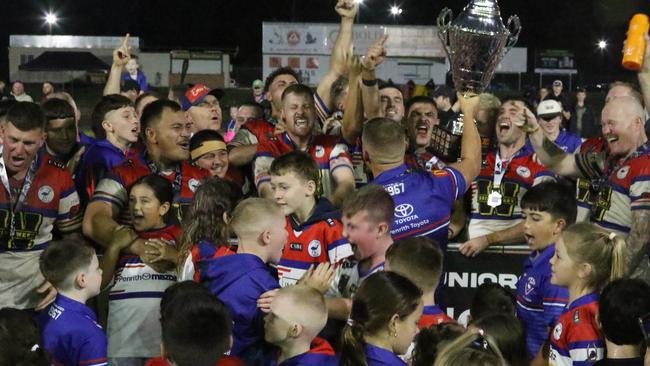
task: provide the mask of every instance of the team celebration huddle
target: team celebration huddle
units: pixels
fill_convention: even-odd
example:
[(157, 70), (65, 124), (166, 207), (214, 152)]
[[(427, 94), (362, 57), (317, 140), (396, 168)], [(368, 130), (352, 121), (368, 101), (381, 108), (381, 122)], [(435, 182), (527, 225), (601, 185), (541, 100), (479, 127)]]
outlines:
[[(378, 36), (366, 50), (354, 50), (353, 24), (358, 17), (359, 1), (337, 0), (334, 9), (340, 19), (326, 74), (315, 82), (291, 67), (279, 65), (253, 84), (246, 100), (232, 108), (228, 122), (222, 107), (230, 92), (204, 83), (183, 84), (183, 91), (160, 94), (150, 86), (126, 37), (114, 51), (101, 98), (93, 103), (89, 129), (82, 129), (75, 94), (54, 90), (52, 83), (43, 84), (43, 99), (35, 103), (18, 80), (0, 99), (0, 366), (81, 365), (149, 366), (280, 365), (542, 366), (637, 365), (650, 365), (650, 211), (650, 151), (646, 131), (650, 101), (650, 53), (647, 15), (637, 14), (631, 21), (622, 64), (636, 73), (634, 82), (611, 82), (598, 112), (585, 102), (586, 90), (579, 87), (575, 94), (559, 79), (528, 98), (486, 92), (497, 67), (517, 40), (522, 25), (515, 15), (504, 24), (495, 0), (472, 0), (456, 18), (445, 10), (438, 19), (438, 32), (450, 64), (447, 83), (416, 88), (379, 78), (377, 71), (391, 52), (389, 35)], [(459, 266), (453, 255), (480, 278), (470, 298), (457, 298), (449, 269)], [(518, 269), (516, 283), (482, 280), (482, 274), (498, 272), (504, 263)], [(483, 271), (471, 266), (486, 258), (498, 258)], [(526, 254), (516, 258), (506, 255), (517, 246)], [(460, 303), (469, 311), (462, 316), (450, 304)]]

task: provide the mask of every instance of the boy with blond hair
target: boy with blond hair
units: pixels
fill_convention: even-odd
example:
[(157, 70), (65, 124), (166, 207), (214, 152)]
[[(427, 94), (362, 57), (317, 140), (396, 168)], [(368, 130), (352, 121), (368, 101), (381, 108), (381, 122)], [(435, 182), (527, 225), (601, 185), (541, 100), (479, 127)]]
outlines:
[(257, 309), (257, 300), (261, 294), (279, 287), (277, 274), (268, 264), (278, 264), (288, 236), (285, 227), (285, 217), (280, 207), (270, 200), (259, 198), (250, 198), (243, 201), (234, 209), (230, 224), (239, 241), (237, 254), (214, 259), (207, 266), (206, 270), (201, 272), (200, 282), (209, 288), (210, 292), (224, 302), (230, 311), (234, 322), (232, 355), (240, 357), (249, 365), (266, 365), (268, 359), (274, 351), (270, 345), (264, 342), (263, 313)]
[(40, 259), (40, 269), (44, 277), (55, 287), (58, 292), (56, 299), (38, 318), (42, 332), (43, 346), (52, 357), (52, 364), (60, 365), (88, 365), (99, 366), (108, 364), (107, 353), (107, 340), (106, 333), (96, 321), (96, 314), (84, 303), (90, 298), (99, 295), (102, 277), (102, 272), (95, 251), (92, 247), (70, 240), (63, 240), (52, 244), (42, 252)]
[(277, 360), (277, 366), (296, 366), (300, 365), (327, 366), (333, 366), (338, 365), (338, 360), (330, 344), (325, 340), (317, 336), (325, 326), (327, 319), (327, 309), (323, 295), (314, 288), (303, 285), (296, 285), (282, 288), (277, 293), (268, 313), (265, 317), (265, 337), (266, 341), (279, 347), (281, 351)]

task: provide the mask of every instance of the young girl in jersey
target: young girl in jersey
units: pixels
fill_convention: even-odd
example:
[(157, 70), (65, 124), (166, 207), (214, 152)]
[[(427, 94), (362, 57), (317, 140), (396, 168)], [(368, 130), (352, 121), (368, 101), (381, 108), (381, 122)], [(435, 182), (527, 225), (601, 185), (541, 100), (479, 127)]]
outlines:
[(184, 216), (183, 225), (184, 230), (180, 247), (180, 263), (179, 274), (180, 280), (192, 280), (199, 281), (201, 268), (205, 260), (235, 253), (236, 249), (229, 242), (229, 236), (227, 225), (231, 213), (240, 198), (240, 194), (233, 185), (217, 177), (212, 177), (203, 181), (196, 191), (192, 203)]
[(555, 256), (550, 260), (552, 272), (551, 283), (568, 288), (569, 300), (567, 306), (552, 331), (550, 337), (551, 342), (549, 360), (549, 365), (568, 366), (595, 362), (603, 358), (605, 346), (604, 338), (597, 321), (598, 305), (598, 293), (611, 280), (622, 277), (625, 273), (624, 254), (625, 239), (615, 233), (606, 231), (590, 223), (580, 223), (571, 226), (563, 232), (556, 244)]
[[(129, 365), (143, 365), (147, 359), (158, 355), (160, 351), (161, 333), (158, 315), (161, 297), (167, 287), (175, 283), (177, 278), (173, 269), (177, 261), (178, 254), (174, 247), (180, 240), (181, 230), (179, 226), (171, 224), (167, 217), (173, 201), (174, 192), (170, 182), (160, 175), (152, 174), (138, 179), (131, 188), (129, 195), (129, 208), (134, 229), (140, 239), (144, 239), (143, 249), (145, 253), (142, 258), (136, 255), (119, 255), (123, 248), (115, 244), (110, 244), (104, 256), (102, 267), (104, 274), (103, 283), (109, 282), (112, 278), (113, 285), (109, 293), (109, 308), (107, 333), (109, 338), (109, 358), (118, 364), (122, 359), (129, 358)], [(142, 245), (142, 240), (138, 240), (135, 245)], [(158, 266), (164, 262), (168, 265)], [(146, 263), (141, 259), (145, 257)]]
[(384, 271), (372, 274), (363, 281), (354, 296), (351, 313), (342, 335), (341, 366), (403, 366), (407, 365), (397, 356), (406, 353), (418, 330), (418, 322), (423, 310), (422, 293), (420, 289), (408, 279), (394, 272)]

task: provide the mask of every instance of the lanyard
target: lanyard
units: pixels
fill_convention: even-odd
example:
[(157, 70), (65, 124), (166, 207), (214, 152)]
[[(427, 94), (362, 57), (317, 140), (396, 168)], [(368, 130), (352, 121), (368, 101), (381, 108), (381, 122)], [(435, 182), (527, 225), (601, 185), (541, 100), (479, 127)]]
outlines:
[[(182, 173), (181, 168), (182, 162), (177, 162), (175, 169), (175, 179), (173, 183), (173, 187), (175, 196), (180, 196), (182, 181)], [(151, 171), (152, 173), (157, 174), (161, 174), (161, 172), (157, 165), (152, 161), (149, 158), (146, 152), (142, 156), (144, 161)]]
[(19, 195), (14, 205), (11, 204), (12, 198), (12, 191), (3, 158), (3, 146), (0, 144), (0, 178), (8, 194), (10, 201), (11, 214), (10, 231), (10, 237), (15, 237), (15, 222), (16, 212), (20, 211), (32, 184), (37, 168), (37, 164), (38, 156), (34, 158), (26, 175)]
[(500, 152), (498, 150), (496, 153), (495, 162), (493, 182), (493, 190), (499, 190), (501, 183), (511, 161), (514, 156), (510, 159), (506, 161), (503, 161), (500, 156)]

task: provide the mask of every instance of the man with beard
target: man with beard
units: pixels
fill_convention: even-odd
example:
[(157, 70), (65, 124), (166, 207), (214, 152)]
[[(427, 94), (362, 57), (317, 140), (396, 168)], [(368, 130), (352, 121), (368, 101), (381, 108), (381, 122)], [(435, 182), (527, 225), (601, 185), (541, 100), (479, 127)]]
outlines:
[(475, 256), (492, 244), (510, 244), (524, 242), (524, 232), (520, 202), (528, 188), (544, 181), (553, 179), (552, 174), (546, 170), (544, 166), (537, 162), (532, 151), (525, 147), (526, 134), (521, 125), (525, 119), (526, 112), (530, 113), (523, 100), (509, 99), (502, 104), (496, 124), (497, 149), (487, 154), (486, 162), (472, 185), (472, 205), (468, 231), (470, 240), (461, 245), (459, 249), (462, 254), (469, 256)]
[(650, 282), (650, 263), (647, 257), (647, 246), (650, 241), (650, 155), (647, 138), (644, 128), (644, 110), (639, 100), (632, 96), (619, 96), (609, 100), (603, 109), (601, 117), (602, 146), (575, 155), (567, 154), (539, 131), (539, 125), (531, 118), (527, 119), (526, 127), (530, 132), (530, 140), (540, 160), (556, 173), (563, 176), (589, 178), (592, 182), (591, 193), (595, 196), (592, 201), (590, 220), (600, 226), (615, 233), (626, 237), (626, 258), (628, 274), (635, 276)]
[(400, 123), (404, 117), (404, 101), (402, 93), (397, 87), (397, 86), (391, 83), (387, 83), (379, 87), (380, 104), (381, 106), (382, 116), (393, 120)]
[(411, 161), (414, 166), (425, 170), (442, 169), (445, 164), (427, 150), (431, 143), (433, 127), (439, 125), (439, 120), (437, 116), (437, 110), (434, 102), (431, 98), (423, 96), (417, 96), (410, 99), (406, 104), (407, 116), (405, 123), (406, 132), (409, 143), (409, 147), (407, 151), (407, 161)]
[(195, 133), (202, 130), (209, 129), (217, 131), (221, 130), (222, 118), (222, 113), (219, 100), (223, 98), (224, 92), (219, 89), (210, 89), (206, 86), (202, 84), (197, 84), (187, 90), (182, 99), (182, 108), (185, 113), (185, 116), (188, 122), (191, 123), (191, 133)]
[(275, 135), (266, 141), (261, 142), (258, 147), (254, 168), (255, 183), (261, 197), (272, 198), (270, 183), (269, 168), (275, 157), (294, 150), (306, 151), (319, 164), (321, 171), (320, 192), (338, 207), (347, 195), (354, 190), (354, 179), (351, 162), (346, 146), (339, 137), (320, 135), (314, 136), (314, 124), (317, 123), (313, 97), (310, 87), (300, 84), (287, 87), (282, 96), (283, 103), (282, 118), (286, 126), (286, 132)]
[(281, 122), (282, 98), (282, 94), (287, 87), (299, 83), (299, 75), (292, 69), (288, 67), (282, 67), (272, 72), (266, 79), (264, 88), (266, 96), (272, 107), (272, 114), (270, 120), (259, 119), (248, 121), (242, 125), (232, 141), (228, 144), (229, 150), (229, 159), (230, 163), (236, 166), (244, 166), (252, 162), (255, 157), (258, 145), (262, 141), (269, 139), (277, 132), (282, 132), (284, 128)]
[(178, 103), (166, 100), (157, 100), (145, 107), (141, 120), (141, 129), (146, 149), (140, 154), (129, 159), (115, 169), (100, 181), (86, 210), (83, 225), (84, 234), (105, 248), (110, 242), (134, 242), (140, 245), (131, 245), (131, 251), (139, 255), (145, 251), (140, 239), (136, 241), (137, 235), (130, 226), (130, 216), (128, 212), (128, 192), (132, 184), (141, 177), (153, 173), (160, 174), (172, 183), (174, 190), (173, 215), (181, 220), (183, 209), (190, 204), (195, 191), (203, 179), (210, 175), (206, 170), (193, 166), (189, 161), (189, 141), (191, 125), (186, 119)]
[(55, 298), (56, 292), (53, 288), (43, 277), (39, 269), (39, 254), (51, 244), (53, 227), (66, 239), (80, 239), (78, 233), (81, 223), (82, 216), (80, 212), (79, 199), (71, 176), (64, 166), (40, 149), (44, 142), (44, 131), (45, 117), (39, 106), (30, 102), (18, 102), (9, 109), (1, 130), (3, 143), (0, 147), (0, 177), (2, 181), (0, 194), (0, 307), (13, 307), (21, 309), (42, 309)]

